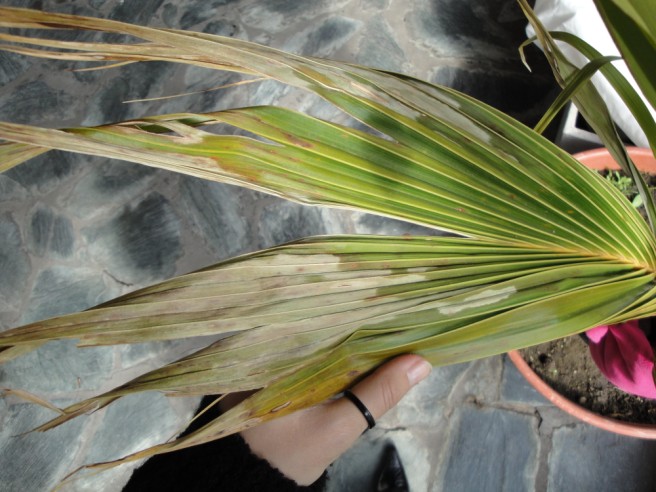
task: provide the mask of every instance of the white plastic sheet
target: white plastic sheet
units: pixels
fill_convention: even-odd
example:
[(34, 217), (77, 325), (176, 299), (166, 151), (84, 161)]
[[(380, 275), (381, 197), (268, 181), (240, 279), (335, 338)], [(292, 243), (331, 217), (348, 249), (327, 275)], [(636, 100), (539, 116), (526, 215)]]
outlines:
[[(534, 9), (538, 17), (549, 31), (565, 31), (576, 35), (590, 44), (604, 55), (620, 55), (592, 0), (536, 0)], [(596, 74), (593, 78), (593, 82), (604, 98), (616, 123), (635, 144), (641, 147), (649, 147), (647, 139), (624, 103), (616, 94), (612, 87), (601, 74)], [(558, 43), (564, 53), (574, 64), (580, 67), (584, 66), (587, 60), (575, 50), (562, 43)], [(613, 63), (632, 84), (638, 93), (642, 94), (623, 61), (618, 61)], [(527, 29), (527, 35), (533, 36), (534, 32), (530, 24)], [(647, 105), (656, 119), (656, 111), (647, 103)]]

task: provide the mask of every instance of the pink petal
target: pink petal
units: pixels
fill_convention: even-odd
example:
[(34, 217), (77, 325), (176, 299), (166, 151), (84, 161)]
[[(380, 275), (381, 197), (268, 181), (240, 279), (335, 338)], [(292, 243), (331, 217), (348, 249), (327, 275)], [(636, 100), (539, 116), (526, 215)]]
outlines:
[(590, 341), (595, 343), (599, 343), (607, 333), (609, 329), (609, 325), (601, 325), (586, 331), (586, 336)]
[(639, 328), (637, 320), (615, 325), (603, 325), (587, 331), (586, 334), (590, 341), (589, 348), (593, 359), (601, 371), (608, 380), (622, 390), (639, 396), (656, 399), (656, 384), (654, 380), (654, 351), (644, 332)]

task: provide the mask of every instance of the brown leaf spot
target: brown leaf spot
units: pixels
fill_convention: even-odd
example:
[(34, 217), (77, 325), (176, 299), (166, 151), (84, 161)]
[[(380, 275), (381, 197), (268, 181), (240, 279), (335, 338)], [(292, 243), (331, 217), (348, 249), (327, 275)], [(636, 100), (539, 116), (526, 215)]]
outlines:
[(284, 135), (290, 144), (301, 147), (306, 148), (312, 148), (313, 146), (312, 144), (293, 135), (285, 132)]

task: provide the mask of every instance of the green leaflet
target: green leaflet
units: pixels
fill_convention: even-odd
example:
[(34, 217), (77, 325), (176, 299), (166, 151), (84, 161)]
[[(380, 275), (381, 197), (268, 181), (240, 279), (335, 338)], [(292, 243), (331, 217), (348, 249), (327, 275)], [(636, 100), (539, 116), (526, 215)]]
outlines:
[(656, 108), (656, 68), (653, 61), (656, 57), (656, 17), (653, 2), (646, 0), (595, 0), (595, 4), (636, 81), (652, 107)]
[[(656, 231), (656, 206), (643, 177), (629, 157), (624, 146), (621, 141), (609, 112), (602, 98), (592, 84), (588, 82), (581, 87), (572, 98), (578, 109), (591, 126), (614, 158), (624, 171), (632, 178), (638, 189), (643, 201), (652, 232)], [(556, 45), (551, 35), (545, 29), (530, 8), (526, 0), (519, 0), (520, 5), (536, 32), (537, 37), (553, 70), (556, 79), (562, 87), (566, 87), (569, 80), (579, 71), (562, 53)]]
[(535, 127), (535, 131), (542, 134), (557, 115), (566, 105), (581, 86), (590, 80), (595, 73), (611, 62), (620, 59), (620, 57), (610, 56), (605, 57), (599, 57), (592, 60), (587, 64), (577, 73), (574, 76), (552, 104)]
[[(652, 238), (639, 216), (618, 192), (588, 170), (560, 160), (560, 154), (550, 155), (554, 172), (545, 167), (537, 146), (534, 155), (523, 151), (522, 160), (487, 149), (484, 154), (473, 155), (474, 143), (484, 138), (473, 133), (465, 136), (472, 142), (469, 149), (458, 152), (441, 146), (437, 138), (425, 138), (417, 132), (393, 135), (401, 144), (280, 108), (250, 108), (206, 115), (170, 115), (92, 129), (71, 129), (67, 133), (0, 123), (0, 132), (8, 138), (52, 145), (62, 149), (123, 158), (146, 164), (266, 191), (303, 202), (342, 206), (374, 212), (460, 233), (509, 243), (562, 248), (594, 254), (604, 252), (623, 258), (634, 258), (642, 264), (653, 264)], [(273, 140), (274, 144), (242, 137), (212, 135), (187, 124), (227, 122)], [(500, 147), (505, 141), (489, 130), (491, 140), (498, 139)], [(177, 131), (175, 135), (161, 134), (162, 127)], [(431, 128), (419, 127), (418, 132), (428, 134)], [(627, 217), (634, 227), (625, 227)], [(601, 197), (605, 199), (604, 207), (599, 206)]]
[[(656, 148), (656, 123), (653, 118), (647, 107), (637, 92), (619, 71), (611, 64), (606, 64), (599, 69), (603, 74), (616, 92), (622, 99), (629, 109), (647, 138), (653, 153)], [(566, 32), (552, 32), (551, 34), (554, 39), (566, 42), (578, 50), (582, 54), (589, 59), (596, 59), (602, 56), (596, 49), (581, 39)]]

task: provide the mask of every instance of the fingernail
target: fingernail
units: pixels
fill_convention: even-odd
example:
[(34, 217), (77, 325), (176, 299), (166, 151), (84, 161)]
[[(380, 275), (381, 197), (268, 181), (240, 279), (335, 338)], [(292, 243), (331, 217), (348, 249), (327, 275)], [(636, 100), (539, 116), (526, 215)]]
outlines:
[(432, 365), (425, 360), (422, 359), (417, 361), (412, 365), (409, 368), (407, 372), (407, 376), (410, 383), (413, 386), (420, 382), (428, 376), (432, 370)]

